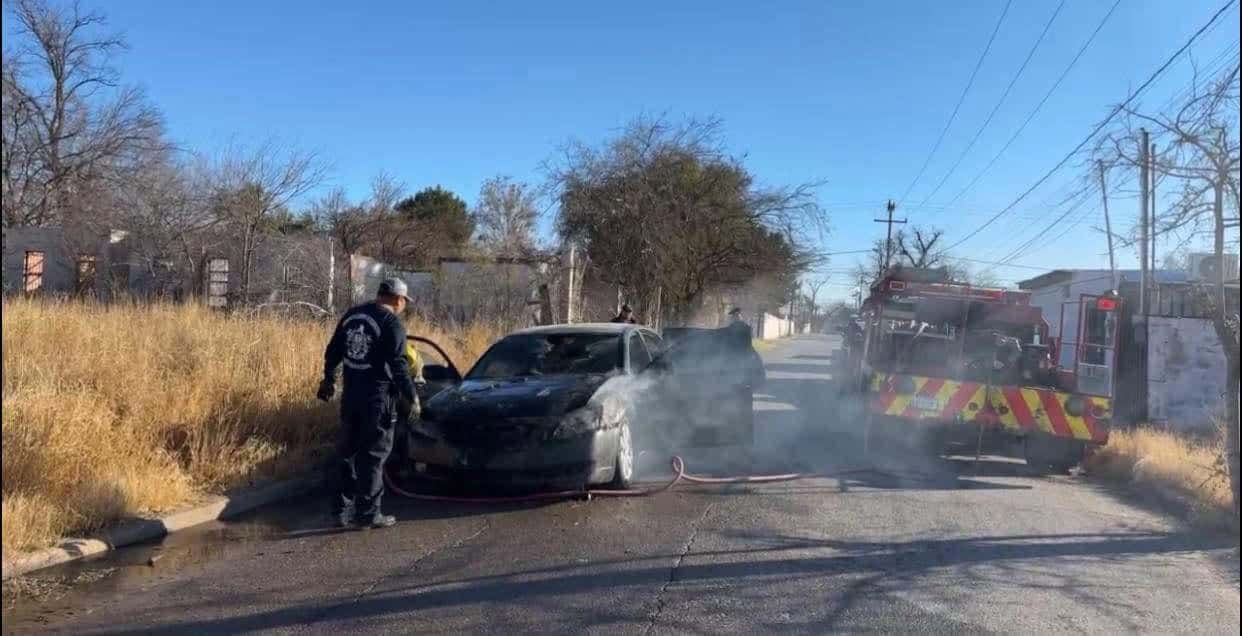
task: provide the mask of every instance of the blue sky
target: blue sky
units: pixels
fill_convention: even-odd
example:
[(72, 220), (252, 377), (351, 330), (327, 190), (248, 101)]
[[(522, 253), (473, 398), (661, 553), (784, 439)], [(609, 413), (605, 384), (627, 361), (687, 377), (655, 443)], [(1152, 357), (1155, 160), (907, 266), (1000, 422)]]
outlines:
[[(335, 2), (83, 2), (104, 11), (132, 46), (118, 62), (126, 81), (142, 85), (164, 112), (173, 138), (196, 149), (273, 136), (319, 151), (333, 162), (332, 182), (361, 197), (372, 175), (386, 170), (414, 189), (441, 183), (473, 203), (482, 180), (499, 173), (538, 183), (541, 163), (568, 137), (598, 142), (640, 112), (721, 117), (727, 143), (767, 185), (824, 179), (820, 201), (832, 214), (833, 233), (822, 243), (825, 252), (864, 249), (884, 228), (870, 220), (909, 186), (946, 122), (1005, 4), (1002, 0), (939, 2), (561, 2), (349, 3)], [(936, 156), (897, 214), (916, 224), (943, 226), (954, 242), (1016, 197), (1064, 155), (1104, 116), (1220, 7), (1224, 0), (1124, 0), (1076, 67), (1025, 132), (987, 175), (949, 210), (941, 207), (985, 165), (1045, 93), (1112, 4), (1111, 0), (1067, 1), (1023, 76), (976, 145), (925, 208), (917, 208), (946, 173), (988, 114), (1058, 4), (1056, 0), (1014, 1), (970, 92)], [(1015, 210), (956, 251), (966, 257), (997, 260), (1019, 245), (1039, 220), (1064, 209), (1052, 206), (1081, 170), (1061, 171)], [(1093, 200), (1072, 216), (1080, 225), (1014, 262), (1025, 265), (1098, 267), (1105, 263), (1104, 235), (1092, 231), (1100, 205)], [(1192, 50), (1204, 63), (1226, 52), (1237, 63), (1238, 13), (1236, 6)], [(1183, 60), (1149, 91), (1143, 103), (1161, 104), (1189, 82), (1190, 64)], [(1138, 214), (1135, 201), (1114, 201), (1115, 223), (1127, 228)], [(1001, 268), (999, 275), (1014, 281), (1036, 271)], [(829, 273), (851, 266), (854, 256), (834, 257)], [(834, 297), (849, 290), (833, 285)]]

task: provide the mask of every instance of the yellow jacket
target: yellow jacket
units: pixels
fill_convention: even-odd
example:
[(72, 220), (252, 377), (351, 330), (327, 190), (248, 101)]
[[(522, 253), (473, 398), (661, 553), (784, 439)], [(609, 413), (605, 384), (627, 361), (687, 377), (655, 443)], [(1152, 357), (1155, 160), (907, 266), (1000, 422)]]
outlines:
[(410, 372), (412, 379), (416, 382), (424, 382), (423, 373), (423, 363), (419, 354), (412, 341), (407, 340), (406, 344), (405, 353), (409, 367)]

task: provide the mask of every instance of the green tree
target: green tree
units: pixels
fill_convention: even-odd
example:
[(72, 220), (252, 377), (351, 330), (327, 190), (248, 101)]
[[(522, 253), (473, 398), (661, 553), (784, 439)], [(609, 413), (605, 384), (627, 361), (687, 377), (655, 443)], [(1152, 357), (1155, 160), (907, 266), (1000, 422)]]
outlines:
[(707, 293), (719, 288), (744, 285), (759, 279), (772, 280), (773, 300), (787, 301), (798, 273), (812, 260), (812, 254), (800, 246), (807, 230), (822, 229), (825, 217), (811, 195), (812, 185), (788, 189), (761, 189), (739, 160), (725, 153), (717, 141), (719, 123), (712, 121), (671, 126), (660, 120), (639, 120), (631, 124), (620, 136), (597, 148), (575, 143), (568, 148), (564, 162), (552, 169), (551, 185), (559, 200), (558, 230), (563, 239), (580, 245), (604, 282), (621, 286), (632, 298), (662, 298), (661, 312), (679, 321), (692, 315)]
[(475, 231), (475, 222), (465, 201), (454, 193), (437, 185), (422, 190), (396, 203), (387, 234), (389, 238), (382, 247), (382, 258), (390, 262), (404, 265), (427, 266), (438, 257), (462, 252)]

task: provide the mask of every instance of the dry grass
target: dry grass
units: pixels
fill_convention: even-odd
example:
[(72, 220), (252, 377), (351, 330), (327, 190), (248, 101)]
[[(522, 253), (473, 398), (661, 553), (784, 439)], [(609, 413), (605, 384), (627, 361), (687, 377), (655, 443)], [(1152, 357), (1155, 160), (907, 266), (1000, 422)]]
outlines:
[(1192, 502), (1196, 516), (1206, 520), (1219, 520), (1222, 514), (1231, 514), (1232, 499), (1228, 477), (1221, 464), (1222, 444), (1218, 439), (1209, 440), (1195, 439), (1169, 431), (1151, 428), (1139, 428), (1132, 430), (1112, 430), (1107, 445), (1092, 456), (1088, 465), (1092, 473), (1136, 487), (1158, 497), (1170, 495)]
[[(106, 306), (6, 299), (3, 306), (3, 553), (41, 547), (69, 534), (90, 531), (126, 516), (165, 510), (187, 503), (200, 495), (305, 470), (329, 452), (335, 425), (335, 407), (316, 402), (314, 393), (322, 368), (322, 351), (331, 325), (267, 317), (229, 317), (194, 306)], [(439, 341), (458, 364), (467, 367), (497, 335), (498, 328), (479, 324), (447, 334), (412, 321), (409, 331)]]

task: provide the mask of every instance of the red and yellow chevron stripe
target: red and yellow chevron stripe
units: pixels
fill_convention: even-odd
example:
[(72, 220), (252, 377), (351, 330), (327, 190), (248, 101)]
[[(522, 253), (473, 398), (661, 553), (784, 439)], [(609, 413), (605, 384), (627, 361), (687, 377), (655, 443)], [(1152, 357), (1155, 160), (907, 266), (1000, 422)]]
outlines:
[[(1108, 426), (1097, 415), (1111, 413), (1111, 400), (1103, 397), (1080, 395), (1047, 389), (1012, 386), (988, 386), (982, 383), (912, 375), (880, 374), (873, 379), (871, 408), (873, 413), (913, 420), (962, 421), (975, 422), (981, 415), (993, 419), (998, 426), (1015, 431), (1040, 432), (1055, 436), (1102, 443), (1108, 440)], [(1082, 402), (1082, 414), (1075, 416), (1066, 404), (1075, 397)]]

